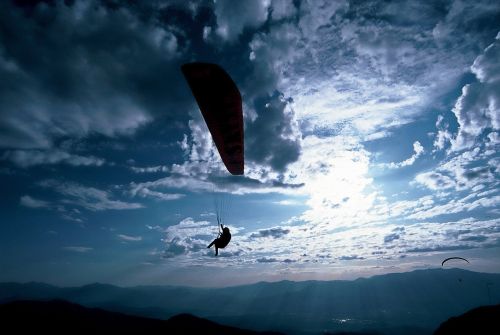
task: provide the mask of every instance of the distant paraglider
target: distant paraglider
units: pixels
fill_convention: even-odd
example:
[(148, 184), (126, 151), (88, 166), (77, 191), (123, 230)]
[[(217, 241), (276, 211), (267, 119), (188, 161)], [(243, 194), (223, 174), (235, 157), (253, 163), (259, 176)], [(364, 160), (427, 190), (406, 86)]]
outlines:
[(465, 262), (470, 263), (467, 259), (460, 257), (449, 257), (442, 261), (442, 266), (444, 266), (444, 265), (447, 261), (455, 259), (467, 261)]
[(219, 66), (215, 64), (195, 62), (184, 64), (181, 68), (200, 109), (223, 162), (229, 172), (233, 175), (242, 175), (244, 172), (244, 133), (241, 95), (236, 85), (229, 75)]

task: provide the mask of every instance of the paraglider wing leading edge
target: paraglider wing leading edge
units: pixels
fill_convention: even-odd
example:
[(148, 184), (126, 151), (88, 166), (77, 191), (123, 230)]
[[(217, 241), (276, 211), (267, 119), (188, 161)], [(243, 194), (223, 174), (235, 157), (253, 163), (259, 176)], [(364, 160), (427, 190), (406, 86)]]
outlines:
[(219, 153), (228, 171), (234, 175), (242, 175), (244, 172), (244, 134), (241, 95), (236, 85), (229, 75), (220, 67), (216, 64), (204, 63), (189, 63), (183, 65), (181, 68), (200, 109)]
[(466, 259), (461, 257), (449, 257), (442, 261), (442, 265), (443, 267), (445, 263), (450, 260), (462, 260), (468, 263), (470, 262)]

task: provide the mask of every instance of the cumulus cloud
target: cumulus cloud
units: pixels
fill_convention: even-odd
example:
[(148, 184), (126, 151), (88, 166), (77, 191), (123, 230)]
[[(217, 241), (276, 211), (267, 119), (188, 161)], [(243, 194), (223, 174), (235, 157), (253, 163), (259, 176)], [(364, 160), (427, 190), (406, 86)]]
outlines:
[(23, 206), (31, 208), (48, 208), (51, 206), (49, 202), (37, 199), (32, 197), (28, 195), (25, 195), (20, 198), (20, 204)]
[(500, 31), (494, 42), (485, 49), (482, 55), (478, 56), (471, 67), (471, 71), (477, 77), (477, 82), (471, 83), (463, 87), (462, 94), (458, 99), (453, 109), (455, 115), (459, 124), (459, 129), (456, 138), (453, 142), (453, 150), (459, 150), (472, 147), (479, 136), (487, 129), (500, 130), (500, 66), (497, 61), (500, 57)]
[(445, 190), (450, 188), (455, 187), (456, 183), (448, 176), (437, 172), (427, 172), (423, 173), (419, 173), (415, 178), (415, 181), (427, 187), (432, 190)]
[[(206, 247), (213, 239), (217, 237), (218, 231), (216, 225), (212, 225), (207, 221), (195, 221), (192, 217), (187, 217), (179, 222), (178, 224), (170, 226), (164, 230), (165, 236), (163, 240), (165, 244), (163, 255), (166, 258), (171, 258), (182, 255), (187, 256), (200, 255), (200, 253), (207, 254), (209, 251)], [(234, 233), (233, 229), (230, 230)]]

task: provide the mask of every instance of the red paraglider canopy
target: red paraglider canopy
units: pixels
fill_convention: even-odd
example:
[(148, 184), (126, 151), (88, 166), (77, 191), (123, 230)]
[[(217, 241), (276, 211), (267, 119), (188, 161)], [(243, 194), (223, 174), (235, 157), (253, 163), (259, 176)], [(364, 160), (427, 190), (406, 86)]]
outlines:
[(242, 175), (244, 172), (244, 134), (241, 95), (236, 85), (229, 75), (220, 67), (215, 64), (195, 62), (182, 65), (182, 71), (188, 83), (200, 109), (224, 164), (229, 172), (234, 175)]

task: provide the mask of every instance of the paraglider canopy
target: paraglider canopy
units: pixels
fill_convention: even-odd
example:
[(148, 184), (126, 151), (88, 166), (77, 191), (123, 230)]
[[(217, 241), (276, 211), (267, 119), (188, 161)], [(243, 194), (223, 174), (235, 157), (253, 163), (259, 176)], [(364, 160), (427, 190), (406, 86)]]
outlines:
[(447, 261), (455, 259), (467, 261), (465, 262), (469, 263), (470, 262), (466, 259), (461, 257), (449, 257), (451, 258), (446, 258), (446, 259), (442, 261), (442, 266), (444, 266), (444, 265)]
[(195, 62), (184, 64), (181, 68), (195, 98), (214, 141), (223, 162), (230, 173), (234, 175), (242, 175), (244, 172), (244, 137), (242, 107), (242, 102), (241, 95), (236, 85), (229, 75), (219, 66), (215, 64)]

